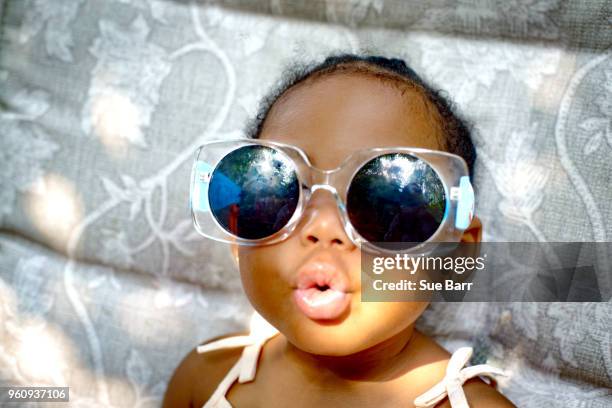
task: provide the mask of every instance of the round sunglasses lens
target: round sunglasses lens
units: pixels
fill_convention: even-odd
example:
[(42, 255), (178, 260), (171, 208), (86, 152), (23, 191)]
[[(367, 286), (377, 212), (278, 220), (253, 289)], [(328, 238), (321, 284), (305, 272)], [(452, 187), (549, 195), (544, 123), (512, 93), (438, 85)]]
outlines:
[(222, 227), (229, 232), (241, 238), (250, 239), (261, 239), (272, 235), (280, 230), (286, 225), (297, 208), (299, 197), (299, 182), (293, 164), (282, 152), (269, 147), (258, 145), (248, 145), (232, 151), (219, 162), (211, 176), (208, 192), (211, 212)]
[(374, 158), (363, 166), (355, 175), (350, 185), (347, 195), (347, 210), (350, 221), (361, 236), (370, 242), (379, 244), (394, 243), (390, 248), (407, 249), (427, 240), (437, 231), (444, 217), (446, 206), (446, 197), (443, 183), (435, 171), (424, 161), (412, 155), (404, 153), (390, 153)]

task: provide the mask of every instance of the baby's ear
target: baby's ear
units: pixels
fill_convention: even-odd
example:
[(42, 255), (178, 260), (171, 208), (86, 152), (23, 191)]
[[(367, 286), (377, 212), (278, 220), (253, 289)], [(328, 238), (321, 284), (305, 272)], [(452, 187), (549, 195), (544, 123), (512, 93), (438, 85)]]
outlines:
[(482, 234), (482, 224), (480, 220), (477, 216), (474, 216), (470, 224), (463, 234), (461, 238), (461, 242), (481, 242)]

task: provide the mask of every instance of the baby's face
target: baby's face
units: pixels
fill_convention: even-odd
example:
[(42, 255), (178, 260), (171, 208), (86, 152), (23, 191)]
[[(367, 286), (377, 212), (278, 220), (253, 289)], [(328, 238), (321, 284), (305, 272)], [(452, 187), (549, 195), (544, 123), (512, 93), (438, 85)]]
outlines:
[[(299, 225), (287, 239), (277, 244), (258, 247), (238, 247), (241, 277), (247, 295), (258, 312), (283, 333), (292, 344), (307, 352), (324, 355), (348, 355), (378, 344), (403, 330), (417, 319), (427, 305), (422, 302), (360, 302), (360, 251), (345, 233), (335, 199), (329, 191), (319, 189), (313, 193)], [(274, 105), (264, 125), (260, 138), (295, 145), (305, 152), (314, 166), (323, 169), (335, 169), (351, 152), (370, 147), (399, 146), (418, 147), (441, 150), (439, 130), (421, 96), (410, 89), (404, 93), (390, 85), (360, 74), (342, 73), (324, 77), (304, 86), (292, 89)], [(317, 319), (304, 313), (295, 300), (298, 271), (318, 262), (331, 264), (344, 276), (348, 286), (348, 304), (341, 316), (331, 319)]]

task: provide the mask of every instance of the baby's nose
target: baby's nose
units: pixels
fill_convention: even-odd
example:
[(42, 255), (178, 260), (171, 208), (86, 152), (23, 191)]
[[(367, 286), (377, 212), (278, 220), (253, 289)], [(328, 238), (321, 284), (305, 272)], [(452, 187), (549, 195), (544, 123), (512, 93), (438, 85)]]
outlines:
[(299, 230), (301, 243), (306, 246), (319, 245), (328, 248), (344, 249), (349, 250), (355, 247), (354, 243), (350, 239), (346, 234), (342, 222), (337, 204), (333, 195), (330, 191), (319, 189), (312, 194), (304, 212), (302, 222), (302, 228)]

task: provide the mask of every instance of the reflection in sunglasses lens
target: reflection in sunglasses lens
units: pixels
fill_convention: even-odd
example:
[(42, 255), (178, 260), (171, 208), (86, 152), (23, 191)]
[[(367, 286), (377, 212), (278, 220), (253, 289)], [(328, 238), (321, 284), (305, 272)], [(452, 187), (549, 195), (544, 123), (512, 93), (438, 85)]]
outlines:
[(296, 210), (299, 198), (299, 182), (292, 162), (282, 152), (269, 147), (257, 145), (247, 145), (239, 148), (231, 152), (220, 161), (211, 176), (208, 195), (212, 214), (223, 228), (236, 236), (247, 239), (259, 239), (267, 237), (281, 230), (288, 222)]
[(404, 153), (390, 153), (374, 158), (364, 165), (355, 175), (347, 193), (347, 210), (350, 221), (361, 236), (370, 242), (389, 243), (405, 243), (394, 248), (407, 249), (430, 238), (439, 227), (444, 217), (446, 206), (446, 196), (443, 184), (436, 172), (424, 161), (412, 155)]

